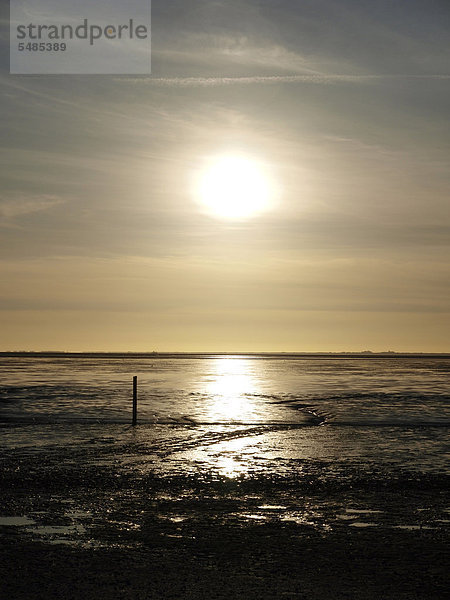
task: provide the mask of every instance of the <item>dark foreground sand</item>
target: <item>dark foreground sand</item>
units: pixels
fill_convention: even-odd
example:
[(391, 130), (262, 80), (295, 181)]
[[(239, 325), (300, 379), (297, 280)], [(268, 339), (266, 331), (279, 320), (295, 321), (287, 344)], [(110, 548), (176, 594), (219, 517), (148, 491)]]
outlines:
[(280, 476), (260, 468), (257, 474), (231, 478), (194, 468), (190, 473), (165, 475), (148, 469), (129, 468), (131, 449), (105, 448), (99, 462), (89, 450), (54, 449), (35, 453), (4, 451), (0, 467), (0, 516), (29, 518), (31, 527), (0, 524), (0, 598), (7, 600), (234, 599), (277, 599), (440, 600), (447, 597), (448, 549), (448, 480), (442, 475), (412, 475), (407, 473), (363, 472), (353, 466), (342, 466), (340, 475), (335, 474), (336, 465), (306, 460), (294, 474)]
[(196, 539), (182, 541), (164, 538), (154, 534), (147, 539), (143, 549), (77, 549), (33, 543), (8, 542), (2, 547), (0, 586), (3, 599), (111, 599), (184, 598), (188, 599), (233, 598), (378, 599), (445, 599), (445, 592), (443, 560), (445, 548), (443, 541), (431, 537), (405, 534), (383, 535), (365, 532), (351, 532), (332, 534), (325, 538), (309, 535), (298, 536), (292, 527), (266, 525), (243, 528), (204, 527), (195, 529)]

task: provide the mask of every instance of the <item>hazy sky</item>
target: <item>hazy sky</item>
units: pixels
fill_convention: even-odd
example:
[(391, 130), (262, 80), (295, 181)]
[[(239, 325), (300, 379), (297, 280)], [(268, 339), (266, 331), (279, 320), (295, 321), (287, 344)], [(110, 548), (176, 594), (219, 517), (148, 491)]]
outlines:
[[(7, 11), (3, 11), (1, 90), (1, 111), (0, 274), (0, 349), (227, 351), (330, 351), (351, 350), (450, 351), (449, 338), (449, 71), (450, 47), (448, 43), (450, 8), (449, 0), (152, 0), (153, 76), (14, 76), (8, 74)], [(278, 191), (274, 209), (247, 220), (223, 220), (203, 211), (196, 196), (194, 183), (206, 160), (221, 154), (242, 155), (263, 163)]]

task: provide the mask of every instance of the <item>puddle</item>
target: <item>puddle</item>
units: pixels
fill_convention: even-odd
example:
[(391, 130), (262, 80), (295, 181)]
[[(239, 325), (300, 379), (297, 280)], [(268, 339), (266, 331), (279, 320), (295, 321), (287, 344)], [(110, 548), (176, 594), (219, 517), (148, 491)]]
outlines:
[(327, 531), (332, 531), (332, 526), (327, 523), (308, 520), (304, 515), (291, 514), (283, 516), (280, 520), (284, 522), (291, 522), (296, 524), (296, 525), (312, 527), (318, 530)]
[(397, 525), (393, 527), (395, 528), (405, 530), (415, 531), (424, 530), (431, 530), (436, 529), (436, 527), (416, 525)]
[(378, 514), (384, 512), (380, 510), (364, 509), (345, 509), (346, 513), (355, 514)]
[(90, 518), (92, 514), (91, 511), (77, 510), (72, 510), (74, 511), (69, 511), (65, 513), (65, 516), (72, 519)]
[[(69, 537), (78, 536), (85, 534), (86, 530), (84, 526), (78, 523), (73, 523), (69, 525), (61, 526), (38, 525), (34, 519), (26, 516), (4, 516), (0, 518), (0, 526), (20, 527), (25, 532), (34, 536), (42, 537), (46, 542), (54, 544), (57, 543), (73, 545), (79, 543), (77, 540), (69, 539)], [(86, 515), (80, 511), (74, 511), (73, 515)]]
[(158, 519), (168, 521), (172, 521), (170, 522), (177, 523), (182, 522), (187, 520), (189, 518), (186, 516), (176, 516), (162, 515), (158, 515)]
[(42, 526), (36, 525), (27, 527), (26, 530), (30, 533), (39, 535), (44, 536), (64, 536), (74, 534), (82, 534), (86, 532), (85, 526), (78, 524), (67, 526)]
[(35, 521), (25, 516), (17, 516), (1, 517), (0, 515), (0, 526), (9, 526), (20, 527), (35, 524)]
[(129, 531), (136, 530), (140, 529), (141, 525), (133, 522), (127, 521), (111, 520), (113, 521), (108, 521), (111, 523), (120, 527), (118, 528), (124, 531)]
[(281, 520), (287, 522), (295, 522), (296, 524), (303, 525), (314, 526), (318, 526), (318, 524), (311, 521), (308, 521), (304, 516), (292, 514), (291, 515), (287, 515), (282, 517)]
[[(380, 510), (368, 509), (350, 509), (345, 509), (345, 514), (337, 514), (336, 518), (342, 521), (351, 521), (356, 518), (364, 518), (364, 516), (374, 515), (375, 516), (384, 512)], [(379, 524), (371, 522), (356, 521), (354, 522), (348, 523), (348, 526), (358, 528), (362, 528), (379, 526)]]
[[(80, 545), (79, 541), (75, 540), (63, 539), (48, 539), (50, 540), (46, 540), (46, 543), (54, 545), (61, 545), (76, 546), (80, 546)], [(87, 544), (81, 544), (82, 547), (88, 547)]]

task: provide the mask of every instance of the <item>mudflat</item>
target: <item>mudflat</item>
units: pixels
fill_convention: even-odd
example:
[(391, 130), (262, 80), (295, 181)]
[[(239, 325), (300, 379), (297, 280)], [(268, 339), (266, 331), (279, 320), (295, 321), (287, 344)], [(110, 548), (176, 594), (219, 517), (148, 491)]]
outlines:
[(270, 468), (232, 477), (195, 467), (181, 472), (136, 468), (140, 460), (131, 447), (105, 443), (102, 447), (46, 448), (38, 452), (11, 449), (1, 454), (0, 519), (0, 597), (10, 600), (150, 599), (251, 598), (347, 599), (378, 600), (382, 599), (441, 600), (447, 593), (448, 553), (448, 478), (444, 475), (370, 470), (313, 460), (297, 461), (296, 468), (280, 475)]

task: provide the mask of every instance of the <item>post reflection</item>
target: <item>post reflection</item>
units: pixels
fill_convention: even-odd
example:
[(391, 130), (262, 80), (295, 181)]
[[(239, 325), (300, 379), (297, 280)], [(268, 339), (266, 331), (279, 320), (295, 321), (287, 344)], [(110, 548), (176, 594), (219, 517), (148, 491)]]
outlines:
[(208, 380), (204, 383), (204, 390), (208, 398), (207, 417), (214, 422), (254, 422), (259, 420), (257, 406), (254, 397), (259, 391), (258, 380), (255, 376), (253, 362), (247, 359), (234, 357), (212, 359)]

